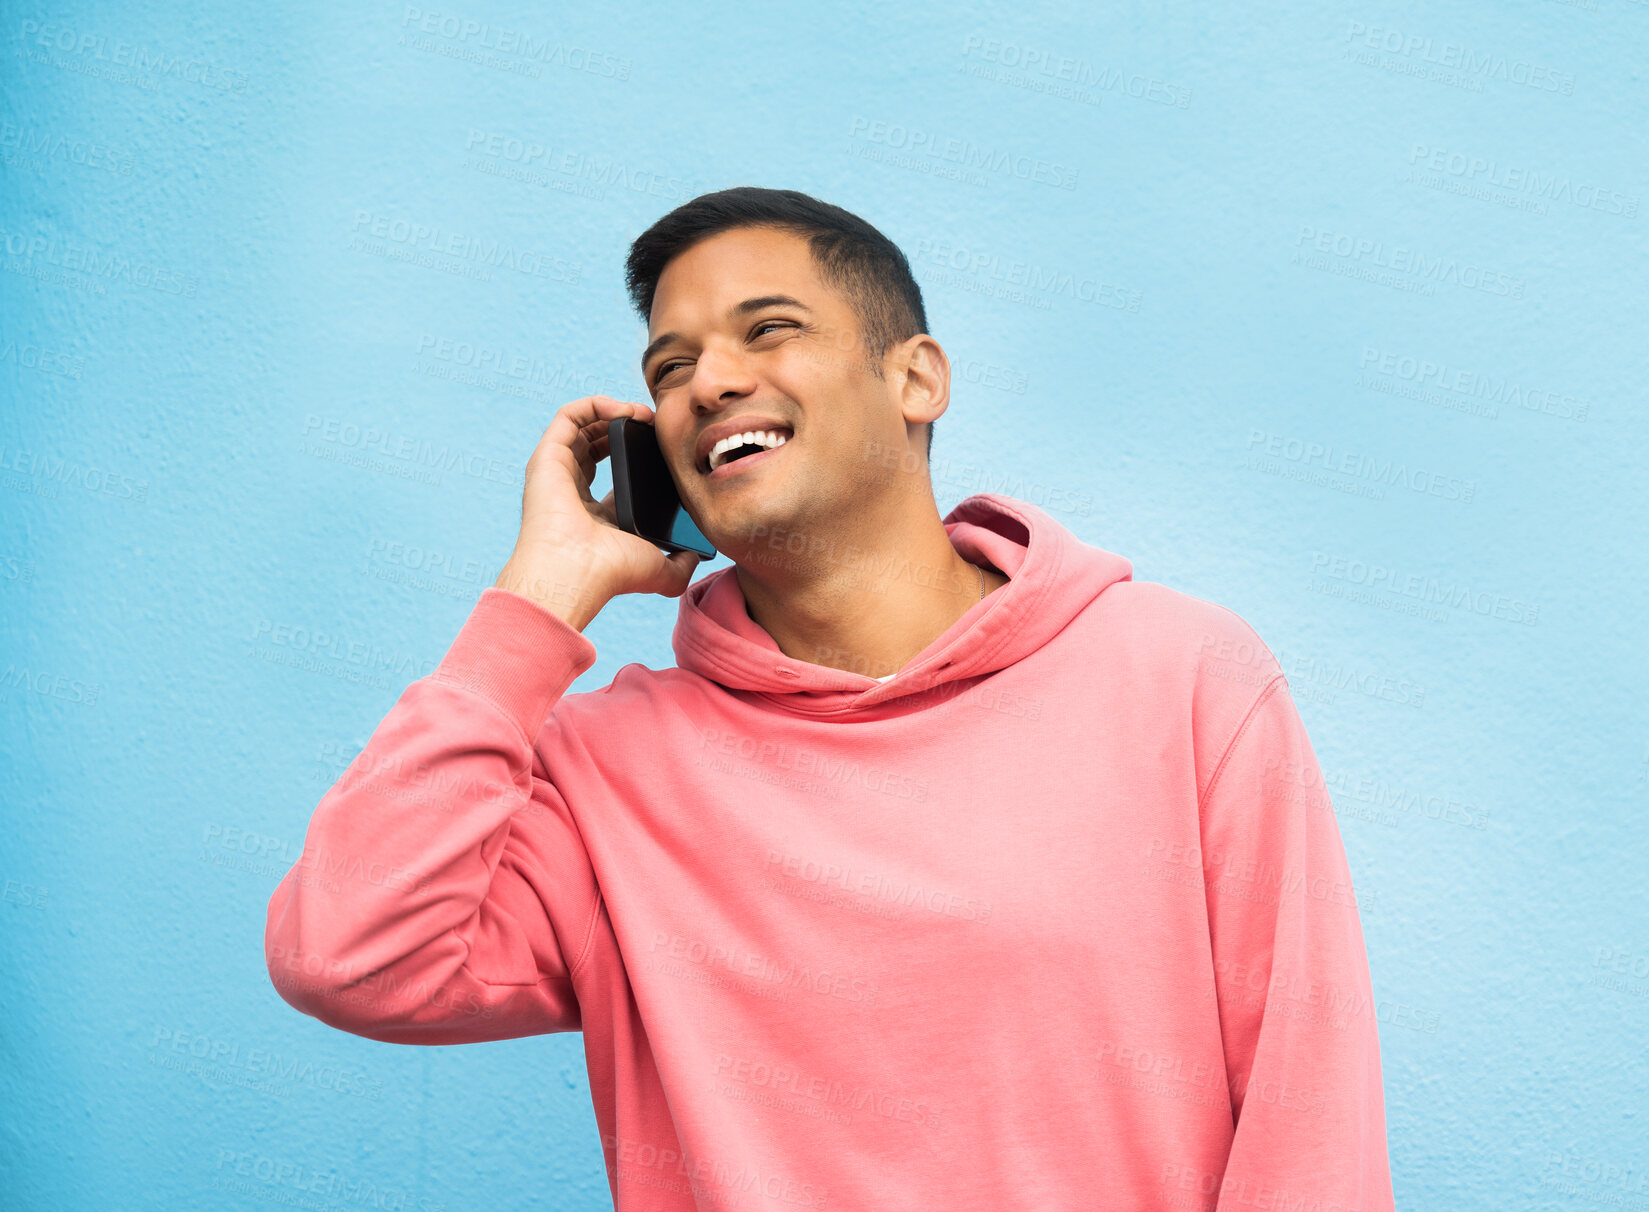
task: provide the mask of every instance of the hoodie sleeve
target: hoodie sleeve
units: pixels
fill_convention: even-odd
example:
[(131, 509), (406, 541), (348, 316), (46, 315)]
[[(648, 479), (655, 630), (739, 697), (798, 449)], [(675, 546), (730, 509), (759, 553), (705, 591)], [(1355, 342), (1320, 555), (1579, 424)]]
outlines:
[(1367, 957), (1343, 844), (1317, 761), (1282, 674), (1266, 683), (1240, 724), (1203, 798), (1201, 813), (1204, 875), (1223, 1045), (1235, 1127), (1216, 1212), (1263, 1207), (1312, 1207), (1361, 1212), (1388, 1212), (1393, 1208), (1378, 1037)]
[(288, 1004), (339, 1029), (388, 1043), (439, 1044), (494, 1040), (581, 1029), (572, 982), (592, 932), (600, 892), (578, 829), (533, 744), (556, 702), (595, 659), (595, 648), (577, 629), (520, 595), (486, 587), (439, 667), (407, 688), (350, 767), (318, 803), (307, 830), (303, 854), (273, 892), (266, 919), (265, 956), (272, 983)]

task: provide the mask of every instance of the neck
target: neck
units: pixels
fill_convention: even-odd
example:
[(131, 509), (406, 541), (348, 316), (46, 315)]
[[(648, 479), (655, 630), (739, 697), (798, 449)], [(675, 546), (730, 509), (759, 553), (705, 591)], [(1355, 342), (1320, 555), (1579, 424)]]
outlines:
[[(954, 549), (929, 493), (924, 502), (908, 502), (890, 511), (856, 511), (851, 533), (836, 531), (810, 536), (809, 549), (798, 553), (752, 551), (750, 560), (735, 566), (749, 616), (773, 638), (779, 649), (792, 659), (876, 677), (894, 673), (942, 634), (981, 599), (981, 572)], [(985, 594), (1005, 583), (1007, 578), (989, 567), (982, 568)]]

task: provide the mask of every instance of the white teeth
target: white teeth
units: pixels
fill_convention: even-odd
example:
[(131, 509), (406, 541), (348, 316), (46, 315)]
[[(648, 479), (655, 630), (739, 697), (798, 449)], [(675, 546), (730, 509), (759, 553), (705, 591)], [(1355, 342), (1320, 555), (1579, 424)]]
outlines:
[(725, 455), (742, 445), (750, 444), (761, 445), (771, 449), (785, 444), (787, 437), (774, 431), (748, 431), (743, 433), (729, 436), (717, 442), (710, 451), (708, 462), (710, 470), (713, 471), (725, 462)]

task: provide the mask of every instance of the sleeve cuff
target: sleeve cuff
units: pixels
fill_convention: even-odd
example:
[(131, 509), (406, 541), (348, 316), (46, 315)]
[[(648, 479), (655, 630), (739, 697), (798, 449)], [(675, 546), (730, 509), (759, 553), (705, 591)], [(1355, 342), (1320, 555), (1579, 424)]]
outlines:
[(530, 744), (535, 740), (553, 708), (577, 677), (594, 665), (597, 654), (592, 642), (566, 621), (523, 596), (497, 587), (486, 587), (442, 661), (430, 675), (432, 680), (456, 685), (487, 698), (518, 722)]

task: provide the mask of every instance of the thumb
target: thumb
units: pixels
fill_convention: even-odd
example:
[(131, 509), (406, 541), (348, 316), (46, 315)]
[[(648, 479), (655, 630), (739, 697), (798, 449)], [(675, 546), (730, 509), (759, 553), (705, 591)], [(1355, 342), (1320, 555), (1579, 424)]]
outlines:
[(693, 574), (705, 557), (695, 552), (676, 552), (668, 555), (665, 562), (668, 566), (667, 577), (667, 586), (659, 591), (670, 597), (679, 597), (685, 592), (691, 582)]

